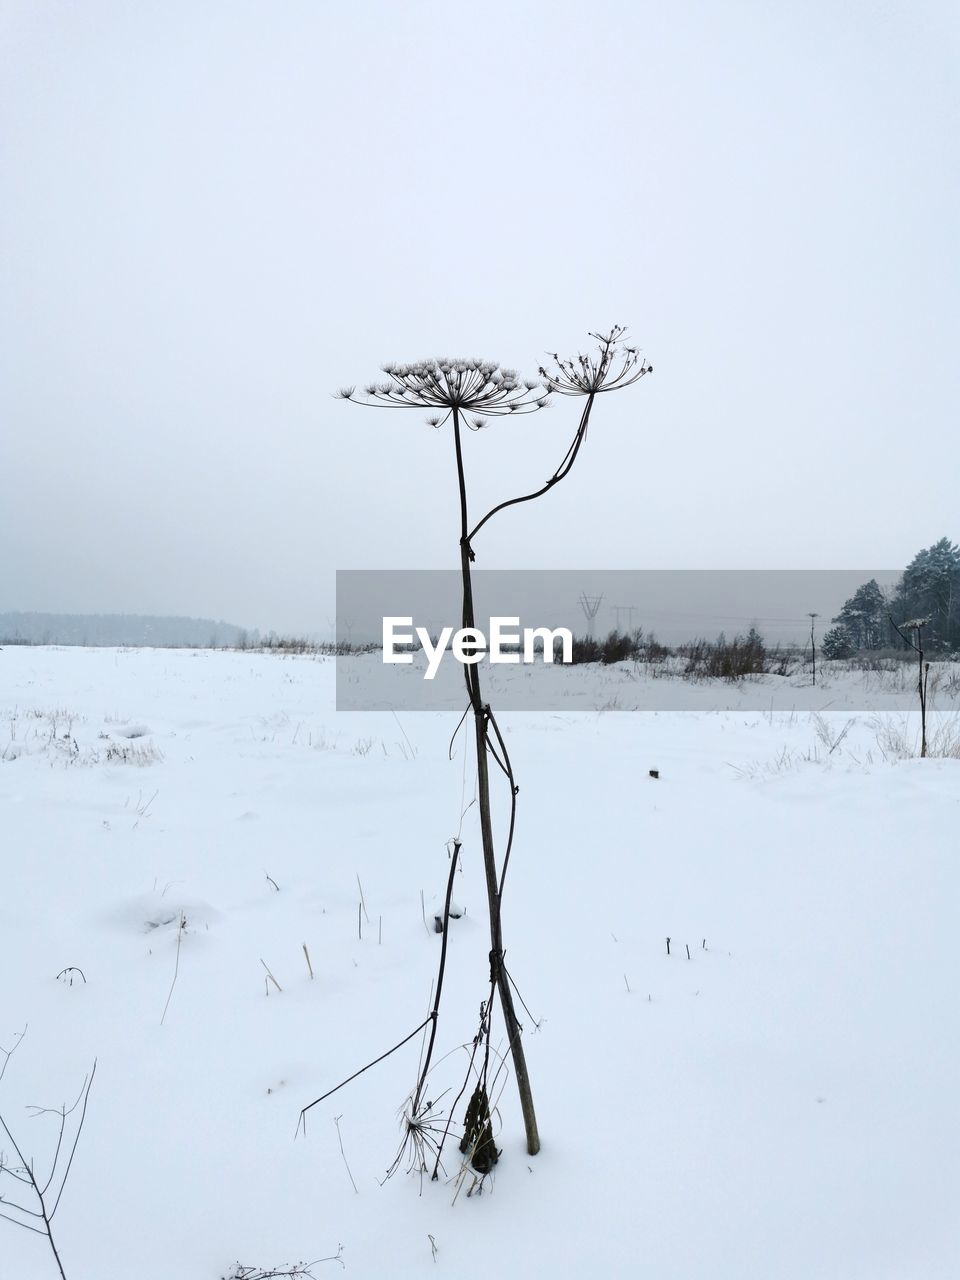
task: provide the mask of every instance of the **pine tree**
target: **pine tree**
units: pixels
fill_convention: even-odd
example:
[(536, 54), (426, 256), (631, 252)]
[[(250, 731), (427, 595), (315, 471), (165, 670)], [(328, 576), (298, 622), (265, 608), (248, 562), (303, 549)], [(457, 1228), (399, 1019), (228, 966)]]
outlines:
[(849, 631), (845, 626), (839, 625), (831, 628), (824, 635), (821, 642), (821, 648), (824, 658), (831, 660), (850, 657), (854, 651), (854, 645)]
[(848, 635), (851, 650), (881, 648), (886, 641), (889, 633), (887, 614), (889, 606), (882, 590), (874, 578), (860, 587), (844, 604), (839, 614), (831, 620)]
[(895, 591), (891, 612), (896, 620), (924, 617), (930, 618), (929, 629), (925, 635), (925, 643), (929, 650), (960, 647), (960, 548), (944, 537), (930, 547), (919, 552), (906, 568)]

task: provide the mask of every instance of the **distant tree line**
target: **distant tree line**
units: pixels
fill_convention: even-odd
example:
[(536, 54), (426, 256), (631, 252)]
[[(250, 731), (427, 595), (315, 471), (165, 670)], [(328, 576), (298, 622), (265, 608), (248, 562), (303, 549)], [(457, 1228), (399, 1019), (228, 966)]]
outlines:
[[(864, 651), (905, 650), (910, 646), (897, 629), (914, 620), (925, 619), (923, 638), (925, 652), (942, 654), (960, 652), (960, 548), (945, 537), (917, 553), (893, 588), (884, 591), (874, 578), (860, 586), (842, 607), (818, 646), (825, 659), (844, 659)], [(573, 643), (572, 662), (609, 664), (627, 661), (657, 663), (669, 657), (686, 660), (677, 670), (688, 676), (736, 678), (751, 674), (787, 674), (802, 650), (793, 646), (769, 648), (755, 626), (746, 634), (727, 638), (722, 632), (713, 642), (701, 639), (667, 647), (640, 629), (631, 632), (611, 631), (603, 638), (576, 637)]]
[(80, 615), (27, 612), (0, 613), (0, 645), (48, 645), (110, 647), (244, 647), (259, 643), (259, 634), (225, 622), (200, 618), (133, 615)]
[(960, 650), (960, 548), (945, 537), (917, 553), (891, 591), (885, 592), (874, 579), (863, 584), (845, 603), (822, 640), (822, 652), (828, 659), (849, 657), (860, 651), (907, 647), (896, 628), (912, 620), (928, 619), (924, 629), (924, 645), (928, 652), (951, 652)]

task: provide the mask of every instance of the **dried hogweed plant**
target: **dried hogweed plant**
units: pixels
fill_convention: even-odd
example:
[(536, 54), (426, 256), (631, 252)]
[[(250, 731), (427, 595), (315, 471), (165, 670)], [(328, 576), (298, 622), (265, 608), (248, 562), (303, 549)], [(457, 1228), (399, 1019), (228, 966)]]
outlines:
[[(593, 354), (565, 360), (553, 352), (551, 365), (539, 368), (539, 379), (521, 379), (515, 371), (484, 360), (438, 359), (382, 367), (387, 380), (339, 390), (338, 399), (371, 406), (427, 411), (427, 423), (436, 430), (449, 424), (453, 433), (460, 507), (460, 561), (462, 580), (462, 628), (474, 631), (476, 622), (471, 568), (476, 558), (474, 539), (493, 517), (510, 507), (540, 498), (570, 473), (585, 439), (596, 397), (632, 385), (653, 370), (635, 347), (626, 344), (624, 327), (616, 325), (608, 334), (590, 334), (599, 345)], [(457, 1100), (463, 1095), (471, 1079), (476, 1078), (465, 1121), (461, 1150), (470, 1153), (474, 1167), (485, 1174), (497, 1159), (490, 1123), (492, 1012), (499, 998), (523, 1114), (528, 1153), (537, 1154), (540, 1142), (531, 1086), (514, 999), (515, 985), (505, 966), (501, 918), (505, 879), (513, 846), (518, 788), (505, 741), (489, 704), (483, 699), (479, 664), (465, 664), (464, 671), (468, 701), (465, 717), (472, 713), (476, 743), (478, 804), (490, 932), (490, 991), (481, 1008), (480, 1028), (475, 1036), (467, 1078)], [(536, 412), (547, 407), (552, 396), (582, 398), (584, 402), (576, 432), (558, 467), (539, 489), (498, 503), (472, 526), (469, 515), (463, 447), (465, 429), (479, 432), (490, 419)], [(437, 1139), (435, 1106), (424, 1097), (436, 1034), (446, 949), (450, 891), (460, 846), (458, 842), (451, 858), (440, 965), (431, 1014), (407, 1037), (375, 1061), (379, 1062), (429, 1026), (429, 1039), (415, 1088), (405, 1109), (405, 1122), (414, 1147), (425, 1141), (436, 1156), (433, 1175), (436, 1179), (449, 1123)], [(490, 759), (504, 775), (510, 791), (510, 818), (503, 856), (498, 865), (491, 814)], [(315, 1106), (336, 1089), (308, 1105)]]

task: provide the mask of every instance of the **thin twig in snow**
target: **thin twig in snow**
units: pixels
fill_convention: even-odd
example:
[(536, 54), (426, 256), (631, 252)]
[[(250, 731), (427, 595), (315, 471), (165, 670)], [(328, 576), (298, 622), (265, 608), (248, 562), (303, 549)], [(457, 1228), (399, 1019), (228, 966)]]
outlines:
[(180, 948), (182, 935), (185, 928), (185, 918), (182, 909), (178, 926), (175, 969), (171, 985), (164, 1008), (161, 1019), (161, 1025), (163, 1025), (164, 1021), (178, 976)]
[(359, 1192), (351, 1171), (345, 1154), (341, 1132), (339, 1123), (343, 1115), (339, 1115), (334, 1118), (335, 1127), (337, 1131), (340, 1148), (343, 1161), (355, 1193), (359, 1195)]

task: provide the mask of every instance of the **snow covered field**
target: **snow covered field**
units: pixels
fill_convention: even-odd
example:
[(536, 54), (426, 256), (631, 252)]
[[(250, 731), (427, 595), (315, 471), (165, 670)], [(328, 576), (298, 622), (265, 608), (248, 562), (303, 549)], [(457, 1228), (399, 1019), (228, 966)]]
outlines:
[[(0, 1086), (0, 1113), (39, 1171), (52, 1160), (56, 1118), (26, 1110), (72, 1103), (96, 1057), (85, 1127), (53, 1228), (68, 1280), (220, 1280), (238, 1261), (263, 1268), (316, 1259), (315, 1276), (648, 1277), (660, 1280), (935, 1280), (960, 1275), (960, 1035), (957, 1016), (960, 759), (897, 759), (905, 712), (849, 713), (860, 695), (839, 677), (818, 695), (797, 689), (796, 710), (770, 710), (762, 692), (753, 706), (708, 711), (717, 689), (683, 685), (684, 711), (521, 713), (502, 717), (520, 787), (518, 832), (505, 903), (507, 961), (532, 1017), (521, 1013), (544, 1150), (528, 1158), (512, 1078), (500, 1098), (497, 1141), (504, 1154), (478, 1196), (448, 1143), (445, 1181), (385, 1173), (400, 1145), (398, 1113), (417, 1077), (417, 1039), (309, 1113), (305, 1136), (295, 1137), (300, 1109), (408, 1033), (426, 1015), (441, 939), (423, 925), (443, 903), (449, 838), (462, 829), (464, 865), (453, 892), (467, 914), (452, 924), (432, 1096), (459, 1089), (488, 974), (485, 900), (475, 816), (470, 758), (446, 752), (457, 714), (336, 713), (332, 660), (237, 653), (10, 648), (0, 653), (0, 839), (2, 843), (0, 1046), (13, 1051)], [(0, 1220), (2, 1280), (44, 1280), (59, 1273), (45, 1239)], [(611, 706), (610, 671), (593, 671), (597, 707)], [(0, 1192), (36, 1207), (8, 1175)]]

